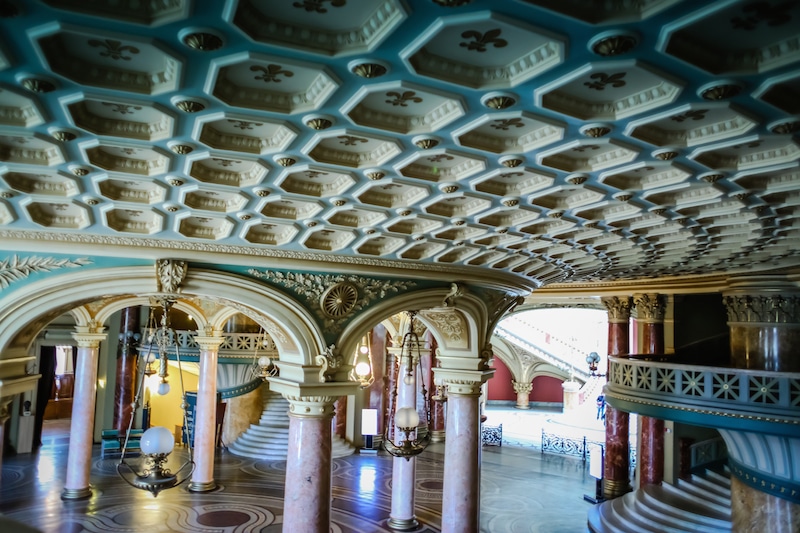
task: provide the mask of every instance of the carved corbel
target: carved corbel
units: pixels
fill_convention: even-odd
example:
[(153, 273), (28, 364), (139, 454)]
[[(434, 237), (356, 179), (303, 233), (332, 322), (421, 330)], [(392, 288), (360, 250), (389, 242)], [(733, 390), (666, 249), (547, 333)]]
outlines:
[(182, 261), (169, 259), (160, 259), (155, 262), (158, 291), (162, 293), (175, 294), (181, 292), (181, 286), (186, 277), (188, 265), (186, 261)]
[(315, 359), (316, 363), (320, 366), (320, 371), (319, 380), (321, 383), (334, 381), (335, 375), (343, 365), (344, 359), (338, 352), (335, 346), (333, 344), (325, 349), (324, 353), (317, 355)]

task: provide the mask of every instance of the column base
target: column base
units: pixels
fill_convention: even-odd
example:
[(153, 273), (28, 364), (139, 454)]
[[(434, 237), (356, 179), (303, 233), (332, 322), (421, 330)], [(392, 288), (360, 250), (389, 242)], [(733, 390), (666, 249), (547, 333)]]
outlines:
[(419, 523), (416, 519), (412, 517), (412, 518), (401, 519), (389, 518), (387, 524), (389, 528), (398, 531), (410, 531), (419, 528)]
[(612, 499), (623, 495), (633, 490), (630, 484), (629, 480), (613, 480), (604, 478), (602, 481), (602, 493), (605, 499)]
[(187, 490), (190, 492), (209, 492), (215, 490), (217, 486), (216, 482), (212, 480), (208, 482), (190, 482)]
[(92, 493), (91, 488), (87, 487), (88, 488), (76, 489), (63, 489), (61, 496), (61, 500), (82, 500), (91, 497)]
[(531, 408), (529, 404), (522, 405), (518, 404), (516, 404), (515, 407), (516, 409), (525, 410), (530, 410)]
[(433, 430), (431, 433), (431, 442), (434, 443), (441, 442), (445, 442), (445, 438), (446, 432), (445, 430)]

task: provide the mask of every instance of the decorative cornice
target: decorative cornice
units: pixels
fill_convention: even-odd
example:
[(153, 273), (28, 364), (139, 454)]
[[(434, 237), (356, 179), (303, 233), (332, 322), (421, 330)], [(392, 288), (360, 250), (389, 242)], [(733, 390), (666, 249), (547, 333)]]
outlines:
[(87, 265), (93, 262), (87, 258), (78, 258), (73, 260), (67, 259), (58, 259), (50, 257), (46, 257), (30, 256), (21, 258), (15, 255), (0, 262), (0, 290), (7, 288), (13, 282), (22, 280), (35, 273), (46, 273), (56, 269), (67, 268), (76, 268)]
[(633, 300), (636, 310), (638, 320), (648, 323), (660, 323), (664, 321), (666, 306), (666, 301), (664, 296), (656, 293), (641, 293), (633, 295)]
[(623, 323), (627, 324), (630, 320), (632, 301), (631, 297), (621, 297), (613, 296), (611, 297), (602, 297), (601, 300), (602, 303), (608, 311), (608, 323)]
[(744, 295), (742, 296), (725, 296), (723, 300), (727, 311), (729, 323), (762, 323), (785, 324), (798, 324), (800, 320), (800, 296), (764, 295)]

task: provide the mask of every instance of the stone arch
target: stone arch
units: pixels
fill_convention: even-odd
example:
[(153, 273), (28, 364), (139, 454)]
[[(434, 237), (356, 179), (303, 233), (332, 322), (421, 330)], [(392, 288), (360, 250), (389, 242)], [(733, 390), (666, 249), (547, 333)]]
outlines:
[[(447, 288), (436, 288), (411, 291), (380, 301), (361, 313), (347, 325), (338, 339), (339, 353), (348, 354), (354, 352), (361, 336), (371, 327), (398, 313), (409, 310), (419, 310), (418, 319), (424, 323), (434, 336), (442, 353), (476, 359), (480, 358), (481, 343), (488, 320), (488, 314), (484, 304), (477, 296), (467, 293), (459, 298), (454, 307), (443, 307), (443, 301), (449, 292)], [(451, 336), (442, 331), (430, 317), (426, 317), (424, 311), (429, 311), (437, 313), (455, 313), (462, 326), (465, 340), (457, 343), (451, 340)]]
[[(90, 314), (85, 310), (72, 311), (82, 306), (111, 296), (142, 295), (158, 295), (158, 289), (151, 265), (88, 270), (51, 277), (27, 285), (23, 291), (14, 291), (0, 298), (0, 352), (3, 358), (25, 355), (37, 332), (54, 318), (71, 310), (77, 320), (88, 321)], [(217, 300), (260, 320), (268, 319), (282, 361), (296, 365), (314, 365), (315, 356), (324, 351), (324, 338), (310, 312), (288, 295), (259, 282), (233, 274), (200, 269), (189, 269), (179, 295), (189, 299), (196, 297)], [(129, 305), (145, 296), (137, 296), (129, 298), (122, 298), (110, 305), (103, 312), (109, 314), (111, 310)], [(192, 305), (186, 305), (184, 309), (192, 309)]]

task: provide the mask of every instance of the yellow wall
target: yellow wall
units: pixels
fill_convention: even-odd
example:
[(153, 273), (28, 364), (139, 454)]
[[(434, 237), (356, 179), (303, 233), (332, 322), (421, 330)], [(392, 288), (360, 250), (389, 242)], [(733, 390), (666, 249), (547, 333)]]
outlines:
[[(171, 431), (174, 431), (176, 426), (183, 426), (183, 412), (180, 407), (182, 402), (180, 377), (177, 368), (170, 364), (168, 380), (170, 386), (170, 390), (169, 394), (162, 396), (155, 394), (155, 385), (150, 396), (151, 415), (150, 426), (163, 426), (167, 428)], [(185, 391), (197, 391), (198, 383), (198, 375), (183, 370), (183, 383)], [(153, 383), (159, 383), (155, 379)]]

